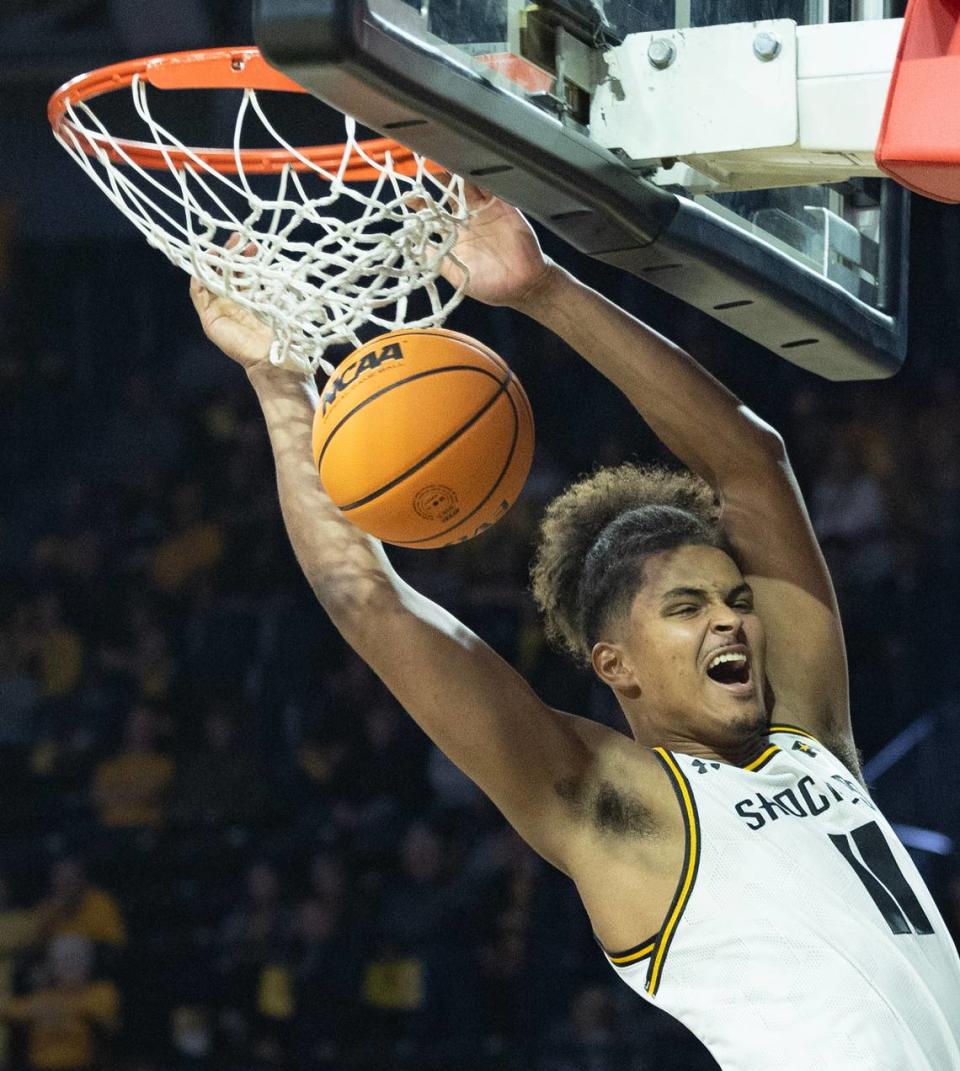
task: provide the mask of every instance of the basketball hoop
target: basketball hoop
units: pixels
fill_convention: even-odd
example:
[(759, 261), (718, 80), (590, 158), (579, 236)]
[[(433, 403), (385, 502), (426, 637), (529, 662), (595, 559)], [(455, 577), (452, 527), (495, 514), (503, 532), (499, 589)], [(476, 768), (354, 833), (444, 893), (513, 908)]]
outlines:
[[(56, 137), (102, 191), (171, 262), (199, 279), (212, 292), (233, 299), (271, 327), (276, 337), (270, 361), (309, 372), (333, 367), (321, 358), (326, 347), (340, 343), (360, 346), (359, 330), (367, 324), (382, 330), (439, 326), (463, 297), (464, 284), (444, 302), (435, 284), (444, 258), (451, 253), (466, 212), (461, 180), (389, 138), (357, 141), (355, 120), (345, 116), (346, 139), (343, 144), (296, 147), (284, 139), (264, 112), (256, 93), (274, 91), (304, 94), (303, 88), (268, 65), (254, 46), (160, 55), (108, 66), (71, 80), (50, 97), (47, 114)], [(236, 89), (242, 91), (231, 148), (189, 148), (150, 114), (148, 87), (158, 90)], [(134, 110), (147, 132), (142, 141), (112, 135), (90, 106), (95, 98), (129, 88)], [(277, 148), (244, 148), (245, 124), (257, 121)], [(407, 321), (410, 298), (422, 289), (431, 307), (418, 319)], [(270, 190), (258, 176), (275, 176)]]

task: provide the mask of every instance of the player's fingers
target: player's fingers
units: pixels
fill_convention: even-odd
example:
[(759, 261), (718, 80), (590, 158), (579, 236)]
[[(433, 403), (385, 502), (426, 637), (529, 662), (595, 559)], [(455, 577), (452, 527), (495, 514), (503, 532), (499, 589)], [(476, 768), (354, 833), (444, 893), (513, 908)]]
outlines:
[[(241, 232), (233, 232), (224, 243), (221, 251), (216, 247), (212, 247), (213, 256), (210, 266), (214, 274), (221, 278), (225, 278), (225, 283), (229, 289), (241, 289), (249, 287), (252, 278), (249, 274), (235, 268), (235, 259), (239, 251), (239, 257), (248, 258), (255, 257), (259, 247), (254, 241), (248, 240), (241, 250), (237, 248), (244, 239)], [(227, 257), (223, 255), (229, 252), (231, 256)]]
[(456, 195), (456, 176), (446, 168), (431, 172), (431, 177), (435, 183), (449, 193), (452, 200)]
[(458, 257), (450, 251), (445, 249), (441, 244), (434, 242), (428, 242), (426, 248), (428, 256), (428, 262), (438, 267), (443, 277), (457, 289), (467, 282), (468, 274), (463, 264)]
[(476, 211), (485, 207), (494, 200), (494, 195), (489, 191), (475, 184), (465, 180), (464, 183), (464, 190), (466, 206), (471, 211)]
[(458, 213), (465, 207), (467, 211), (473, 211), (492, 199), (492, 195), (475, 184), (463, 180), (464, 197), (461, 199), (458, 188), (459, 182), (458, 176), (445, 168), (432, 173), (433, 180), (443, 191), (443, 199), (448, 207), (454, 214)]
[(444, 194), (439, 195), (429, 188), (419, 187), (425, 189), (423, 193), (414, 192), (403, 199), (407, 208), (416, 214), (439, 204), (457, 211), (454, 195), (449, 191), (450, 179), (449, 172), (443, 171), (437, 172), (431, 170), (423, 177), (442, 189)]
[[(452, 188), (455, 184), (458, 176), (448, 169), (442, 168), (432, 173), (436, 182), (442, 186)], [(463, 182), (464, 190), (470, 195), (478, 195), (486, 197), (492, 196), (489, 192), (476, 184), (464, 179)]]
[(212, 296), (210, 292), (200, 279), (195, 276), (191, 277), (189, 292), (191, 299), (198, 312), (202, 311), (209, 303)]
[[(243, 235), (239, 232), (233, 232), (224, 243), (223, 250), (233, 252), (237, 250), (237, 246), (243, 241)], [(240, 255), (246, 257), (251, 257), (255, 255), (258, 250), (258, 245), (252, 240), (248, 240), (246, 245), (238, 251)]]

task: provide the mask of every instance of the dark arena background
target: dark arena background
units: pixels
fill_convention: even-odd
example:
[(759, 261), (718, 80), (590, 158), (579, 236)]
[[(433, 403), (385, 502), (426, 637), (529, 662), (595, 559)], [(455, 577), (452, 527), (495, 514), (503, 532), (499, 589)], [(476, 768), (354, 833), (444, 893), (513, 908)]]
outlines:
[[(144, 242), (55, 144), (44, 116), (47, 95), (73, 74), (136, 55), (252, 40), (245, 4), (219, 0), (5, 0), (0, 15), (0, 1068), (38, 1071), (344, 1069), (368, 1071), (697, 1071), (715, 1066), (696, 1042), (620, 984), (596, 947), (572, 883), (528, 851), (479, 791), (443, 758), (335, 634), (296, 567), (280, 521), (272, 464), (258, 408), (242, 373), (205, 342), (187, 295), (187, 280)], [(911, 342), (906, 369), (888, 382), (830, 384), (771, 357), (664, 295), (543, 238), (554, 257), (692, 352), (785, 435), (838, 589), (849, 649), (856, 735), (874, 795), (914, 855), (954, 933), (960, 932), (960, 627), (960, 209), (913, 199)], [(537, 456), (523, 499), (494, 530), (455, 550), (392, 553), (403, 576), (461, 617), (519, 669), (548, 702), (626, 729), (607, 692), (546, 647), (528, 590), (527, 567), (543, 505), (573, 477), (600, 463), (663, 458), (654, 438), (609, 384), (550, 336), (516, 314), (465, 303), (447, 325), (481, 338), (510, 361), (529, 393), (537, 421)], [(339, 141), (340, 118), (317, 105), (317, 141)], [(214, 105), (200, 124), (223, 128)]]

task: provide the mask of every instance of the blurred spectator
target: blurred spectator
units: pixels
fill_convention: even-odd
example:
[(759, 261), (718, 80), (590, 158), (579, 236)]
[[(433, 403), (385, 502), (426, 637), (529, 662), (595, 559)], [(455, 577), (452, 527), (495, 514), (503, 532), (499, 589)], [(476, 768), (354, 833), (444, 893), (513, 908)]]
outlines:
[(131, 606), (128, 613), (129, 619), (122, 644), (104, 644), (98, 654), (103, 668), (116, 679), (122, 682), (131, 694), (149, 702), (163, 702), (169, 695), (176, 672), (176, 665), (168, 636), (157, 615), (149, 603), (138, 601)]
[(35, 909), (35, 918), (39, 938), (43, 940), (64, 934), (78, 934), (95, 943), (123, 947), (126, 943), (126, 930), (122, 914), (116, 901), (108, 892), (91, 884), (88, 878), (84, 861), (75, 855), (57, 859), (51, 866), (48, 893)]
[(530, 931), (530, 915), (540, 874), (538, 858), (511, 828), (495, 830), (477, 846), (472, 864), (485, 877), (482, 907), (484, 934), (477, 950), (485, 1009), (484, 1017), (488, 1042), (497, 1051), (507, 1047), (511, 1038), (522, 1034), (531, 1024), (524, 1021), (522, 992), (529, 955)]
[(262, 816), (265, 799), (262, 775), (252, 755), (240, 742), (237, 726), (225, 704), (217, 702), (203, 719), (204, 739), (200, 748), (190, 750), (178, 763), (178, 773), (173, 794), (172, 817), (181, 824), (195, 826), (223, 826), (233, 824), (242, 825)]
[(123, 397), (114, 397), (107, 413), (107, 421), (96, 441), (90, 444), (93, 456), (86, 463), (110, 479), (131, 487), (135, 487), (170, 470), (174, 466), (183, 447), (182, 436), (175, 414), (155, 382), (150, 376), (134, 371), (116, 383)]
[[(0, 874), (0, 1008), (1, 1010), (14, 994), (14, 981), (20, 957), (35, 944), (37, 935), (35, 912), (14, 906), (9, 884), (5, 877)], [(0, 1068), (7, 1068), (9, 1061), (9, 1030), (6, 1022), (0, 1022)]]
[(310, 895), (334, 913), (335, 917), (339, 917), (347, 908), (350, 891), (350, 879), (346, 865), (342, 857), (332, 851), (323, 851), (316, 854), (311, 861), (309, 879)]
[(427, 740), (421, 731), (392, 699), (370, 703), (360, 714), (362, 734), (359, 741), (346, 752), (332, 779), (331, 790), (339, 800), (335, 811), (340, 827), (350, 832), (359, 853), (372, 855), (383, 854), (391, 851), (409, 813), (427, 801), (428, 793), (425, 769)]
[(174, 1008), (170, 1018), (172, 1055), (178, 1070), (209, 1068), (213, 1062), (216, 1033), (210, 1012), (206, 1007), (185, 1005)]
[(0, 988), (6, 993), (12, 983), (14, 966), (17, 955), (33, 946), (37, 942), (38, 933), (36, 912), (30, 909), (15, 906), (9, 880), (0, 874)]
[(31, 666), (27, 646), (12, 628), (0, 630), (0, 709), (4, 713), (0, 723), (0, 745), (24, 746), (30, 741), (33, 727), (33, 713), (41, 693), (41, 683), (35, 666)]
[[(223, 996), (226, 1006), (245, 1016), (253, 1017), (264, 996), (261, 990), (263, 969), (268, 965), (282, 962), (290, 933), (290, 912), (282, 897), (278, 874), (271, 864), (262, 861), (254, 864), (247, 871), (242, 898), (224, 920), (217, 935), (218, 969), (223, 985)], [(272, 994), (265, 998), (275, 1006), (279, 998)], [(284, 980), (280, 979), (278, 985), (283, 988)]]
[(860, 590), (879, 583), (891, 574), (895, 561), (891, 543), (890, 522), (881, 484), (865, 467), (845, 427), (840, 426), (823, 468), (813, 483), (810, 506), (813, 525), (839, 588), (851, 587)]
[(334, 794), (336, 785), (344, 781), (338, 771), (355, 743), (357, 735), (356, 715), (369, 704), (371, 694), (376, 695), (376, 681), (367, 665), (348, 652), (341, 662), (326, 673), (318, 668), (309, 697), (309, 706), (304, 718), (303, 737), (296, 754), (297, 765), (310, 793), (321, 793), (328, 797)]
[(513, 829), (501, 823), (490, 805), (487, 834), (474, 845), (466, 867), (478, 887), (478, 902), (472, 918), (476, 932), (472, 940), (482, 998), (487, 1041), (492, 1048), (510, 1051), (526, 1039), (525, 1060), (532, 1062), (540, 1037), (567, 1008), (577, 984), (587, 972), (602, 973), (605, 963), (596, 959), (596, 946), (574, 884), (537, 855)]
[[(230, 588), (232, 578), (222, 576), (225, 569), (220, 567), (215, 577), (207, 576), (197, 584), (191, 595), (190, 606), (180, 638), (180, 670), (195, 691), (202, 694), (231, 695), (238, 693), (238, 682), (243, 681), (254, 665), (258, 656), (262, 625), (263, 607), (255, 601), (237, 597), (232, 592), (224, 598), (217, 593), (220, 587)], [(247, 559), (246, 548), (240, 547), (240, 557)]]
[(27, 609), (25, 603), (12, 614), (7, 628), (0, 627), (0, 770), (0, 828), (6, 837), (35, 834), (37, 825), (42, 819), (42, 804), (35, 799), (30, 768), (30, 752), (39, 719), (42, 685), (36, 659), (31, 656), (31, 634)]
[(217, 565), (223, 553), (224, 539), (221, 523), (206, 516), (202, 489), (199, 484), (190, 482), (179, 485), (173, 492), (171, 527), (170, 533), (157, 547), (154, 553), (152, 567), (153, 581), (160, 590), (169, 594), (178, 594), (199, 574)]
[(63, 803), (63, 794), (86, 793), (94, 765), (105, 740), (109, 738), (122, 708), (123, 691), (108, 679), (106, 672), (97, 659), (89, 659), (79, 688), (64, 699), (44, 703), (38, 709), (38, 724), (34, 737), (30, 762), (33, 773), (49, 781), (50, 794), (59, 793)]
[(32, 606), (33, 626), (29, 643), (39, 671), (43, 697), (49, 698), (61, 697), (73, 691), (79, 682), (83, 665), (84, 647), (80, 634), (65, 622), (60, 600), (54, 592), (48, 591), (37, 598)]
[(474, 630), (506, 660), (516, 663), (518, 633), (522, 614), (529, 597), (525, 590), (529, 548), (525, 537), (528, 514), (522, 509), (512, 509), (489, 533), (489, 538), (480, 543), (469, 541), (451, 548), (451, 557), (458, 581), (456, 594), (449, 603), (466, 625)]
[(159, 828), (164, 821), (166, 799), (175, 771), (174, 761), (159, 751), (158, 745), (161, 727), (157, 716), (152, 709), (144, 705), (137, 705), (129, 714), (125, 728), (123, 746), (115, 756), (100, 763), (94, 772), (93, 799), (98, 809), (101, 825), (106, 828)]
[[(277, 1008), (277, 1017), (291, 1022), (291, 1046), (299, 1066), (340, 1068), (354, 1049), (362, 1025), (359, 1014), (360, 964), (353, 946), (345, 937), (339, 912), (335, 907), (312, 897), (300, 904), (295, 915), (290, 948), (285, 964), (279, 968), (286, 976), (290, 999), (287, 1006)], [(261, 1014), (267, 1010), (263, 1003), (266, 987), (261, 985)]]
[(461, 810), (468, 810), (477, 805), (482, 796), (481, 790), (437, 747), (431, 743), (429, 750), (427, 768), (429, 783), (439, 807), (454, 811)]
[(937, 585), (950, 584), (952, 599), (960, 579), (960, 565), (956, 551), (960, 534), (960, 427), (957, 420), (957, 403), (960, 396), (960, 377), (954, 368), (948, 367), (938, 371), (932, 378), (929, 398), (914, 416), (907, 432), (907, 440), (913, 447), (905, 457), (897, 486), (903, 489), (903, 498), (907, 500), (916, 539), (932, 574), (937, 576)]
[(546, 1040), (544, 1054), (537, 1067), (537, 1071), (646, 1071), (653, 1071), (654, 1064), (643, 1060), (630, 1042), (628, 1034), (618, 1017), (613, 996), (608, 987), (590, 986), (577, 993), (572, 1002), (569, 1017), (557, 1024)]
[(38, 573), (46, 582), (55, 582), (67, 591), (90, 581), (102, 569), (106, 539), (104, 508), (106, 504), (93, 483), (74, 473), (45, 502), (50, 515), (44, 519), (41, 537), (34, 543), (32, 558)]
[(447, 871), (443, 841), (436, 830), (420, 819), (409, 826), (400, 845), (400, 872), (383, 891), (382, 901), (373, 923), (375, 940), (363, 968), (362, 992), (371, 1043), (388, 1047), (396, 1045), (409, 1056), (409, 1066), (427, 1069), (472, 1066), (478, 1057), (480, 1032), (478, 991), (467, 950), (472, 936), (471, 918), (477, 908), (478, 885), (469, 874)]
[(86, 1071), (104, 1067), (106, 1042), (119, 1025), (119, 995), (113, 983), (106, 980), (94, 981), (95, 948), (88, 939), (76, 934), (62, 934), (49, 943), (45, 977), (35, 991), (24, 996), (10, 998), (0, 1006), (3, 1016), (12, 1022), (26, 1024), (28, 1036), (28, 1064), (32, 1071)]

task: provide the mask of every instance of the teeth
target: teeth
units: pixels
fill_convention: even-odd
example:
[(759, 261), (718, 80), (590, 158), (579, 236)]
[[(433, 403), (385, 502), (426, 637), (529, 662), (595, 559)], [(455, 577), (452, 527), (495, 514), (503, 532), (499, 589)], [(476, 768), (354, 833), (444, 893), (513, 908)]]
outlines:
[(742, 653), (725, 653), (719, 655), (712, 659), (708, 665), (709, 670), (723, 663), (735, 661), (745, 663), (747, 660), (746, 655)]

